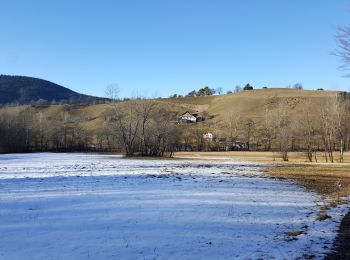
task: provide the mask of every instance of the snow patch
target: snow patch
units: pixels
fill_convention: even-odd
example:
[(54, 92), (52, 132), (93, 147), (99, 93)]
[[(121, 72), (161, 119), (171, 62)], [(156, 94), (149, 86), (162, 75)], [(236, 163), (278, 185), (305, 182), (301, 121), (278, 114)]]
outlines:
[(296, 259), (312, 255), (319, 259), (330, 250), (342, 217), (347, 211), (347, 205), (332, 209), (327, 213), (332, 217), (324, 221), (317, 221), (318, 203), (322, 198), (290, 182), (267, 178), (261, 171), (262, 165), (227, 160), (220, 162), (210, 162), (203, 160), (145, 160), (123, 159), (115, 156), (82, 154), (62, 154), (43, 153), (39, 154), (0, 155), (0, 259), (208, 259), (259, 259), (276, 258)]

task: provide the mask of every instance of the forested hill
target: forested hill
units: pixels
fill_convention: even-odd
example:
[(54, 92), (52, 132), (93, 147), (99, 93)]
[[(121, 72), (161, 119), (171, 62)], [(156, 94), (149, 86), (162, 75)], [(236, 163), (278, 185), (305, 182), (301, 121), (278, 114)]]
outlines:
[(41, 102), (46, 101), (50, 103), (54, 102), (63, 103), (91, 103), (100, 102), (107, 99), (97, 97), (80, 94), (69, 89), (54, 83), (44, 80), (36, 78), (21, 76), (16, 76), (0, 75), (0, 105), (13, 104), (27, 104), (34, 102), (40, 101)]

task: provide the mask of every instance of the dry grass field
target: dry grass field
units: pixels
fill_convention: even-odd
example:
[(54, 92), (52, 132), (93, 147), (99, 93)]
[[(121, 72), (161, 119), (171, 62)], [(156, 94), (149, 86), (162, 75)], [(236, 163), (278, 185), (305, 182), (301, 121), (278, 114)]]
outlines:
[(284, 179), (290, 179), (296, 181), (307, 188), (333, 199), (336, 202), (340, 201), (342, 197), (350, 195), (350, 152), (346, 152), (344, 155), (344, 163), (326, 163), (321, 153), (317, 153), (318, 162), (307, 162), (306, 154), (299, 152), (294, 152), (289, 154), (289, 162), (284, 162), (279, 153), (267, 152), (251, 152), (233, 151), (231, 152), (179, 152), (175, 154), (176, 157), (199, 158), (203, 157), (215, 160), (223, 160), (229, 158), (248, 162), (267, 163), (268, 166), (265, 172), (274, 177)]
[(239, 112), (244, 116), (252, 118), (259, 118), (263, 116), (265, 112), (265, 109), (282, 101), (286, 102), (293, 108), (295, 108), (295, 112), (302, 108), (303, 103), (310, 99), (315, 105), (320, 105), (328, 97), (336, 96), (337, 92), (333, 91), (324, 91), (302, 90), (279, 88), (281, 89), (276, 88), (272, 89), (263, 89), (247, 91), (231, 94), (214, 96), (200, 97), (193, 97), (173, 99), (166, 99), (162, 101), (181, 105), (186, 104), (191, 105), (200, 111), (206, 109), (210, 115), (216, 116), (221, 120), (229, 110), (233, 108)]

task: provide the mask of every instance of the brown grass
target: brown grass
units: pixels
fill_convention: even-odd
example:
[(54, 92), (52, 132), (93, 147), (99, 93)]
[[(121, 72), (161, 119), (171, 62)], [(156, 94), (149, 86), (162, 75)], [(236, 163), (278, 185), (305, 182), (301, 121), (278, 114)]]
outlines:
[(323, 152), (317, 152), (317, 163), (313, 162), (311, 163), (308, 161), (306, 153), (300, 152), (294, 152), (288, 153), (289, 160), (288, 162), (284, 162), (280, 153), (276, 152), (247, 151), (239, 151), (217, 152), (197, 152), (194, 151), (190, 152), (179, 152), (175, 154), (178, 156), (187, 156), (201, 158), (199, 157), (226, 158), (236, 159), (242, 161), (257, 162), (261, 163), (284, 164), (288, 165), (293, 164), (299, 164), (322, 165), (336, 165), (340, 166), (349, 165), (350, 167), (350, 152), (344, 152), (344, 163), (338, 164), (338, 153), (335, 151), (334, 156), (335, 163), (331, 164), (327, 163), (326, 162)]
[(211, 115), (217, 115), (219, 119), (222, 119), (226, 112), (231, 109), (238, 110), (244, 117), (255, 118), (261, 118), (265, 112), (265, 108), (272, 106), (283, 100), (286, 102), (297, 111), (300, 106), (308, 99), (312, 99), (315, 105), (320, 104), (328, 97), (335, 96), (337, 92), (333, 91), (321, 91), (299, 90), (282, 88), (278, 89), (274, 88), (275, 89), (263, 89), (250, 91), (246, 91), (238, 93), (225, 95), (202, 97), (194, 97), (178, 99), (165, 99), (169, 102), (177, 104), (190, 104), (196, 106), (205, 106)]
[(291, 165), (286, 164), (284, 165), (277, 165), (269, 168), (265, 171), (271, 175), (281, 179), (289, 179), (293, 180), (309, 189), (310, 189), (320, 194), (328, 197), (334, 200), (334, 201), (341, 202), (341, 198), (350, 195), (350, 168), (348, 164), (340, 165), (331, 165), (319, 164), (321, 165), (309, 164), (304, 165), (302, 164), (297, 165), (289, 164)]
[(207, 158), (211, 158), (215, 160), (228, 158), (243, 161), (261, 163), (267, 163), (268, 165), (265, 171), (267, 174), (280, 179), (286, 179), (295, 181), (301, 185), (322, 195), (330, 198), (334, 201), (340, 202), (342, 197), (350, 195), (350, 152), (345, 153), (345, 163), (326, 163), (320, 152), (319, 155), (319, 163), (312, 163), (308, 162), (305, 153), (290, 153), (290, 160), (287, 162), (283, 162), (280, 155), (278, 153), (266, 152), (233, 152), (179, 152), (174, 155), (178, 157)]
[(320, 213), (318, 214), (316, 219), (319, 221), (323, 221), (328, 219), (331, 218), (328, 214), (324, 213)]
[[(316, 107), (322, 104), (326, 98), (336, 95), (336, 91), (316, 91), (287, 89), (265, 89), (261, 90), (246, 91), (239, 93), (215, 96), (182, 98), (172, 99), (156, 99), (164, 108), (182, 113), (187, 110), (192, 111), (207, 111), (209, 115), (214, 117), (215, 124), (224, 119), (227, 112), (233, 109), (240, 113), (243, 118), (251, 118), (258, 121), (264, 116), (265, 108), (273, 106), (280, 102), (287, 102), (293, 110), (293, 114), (298, 112), (306, 100), (311, 100)], [(103, 112), (111, 106), (108, 104), (99, 104), (97, 105), (89, 105), (75, 106), (70, 108), (70, 114), (77, 116), (82, 116), (90, 119), (80, 125), (89, 130), (98, 130), (103, 124)], [(47, 118), (56, 118), (61, 116), (66, 106), (62, 105), (54, 105), (47, 108), (39, 108)], [(14, 111), (24, 110), (26, 106), (9, 108)], [(126, 103), (120, 103), (121, 106)]]
[(285, 233), (286, 237), (285, 239), (288, 241), (291, 241), (296, 240), (299, 238), (297, 237), (305, 233), (304, 231), (289, 231), (291, 232), (287, 232)]

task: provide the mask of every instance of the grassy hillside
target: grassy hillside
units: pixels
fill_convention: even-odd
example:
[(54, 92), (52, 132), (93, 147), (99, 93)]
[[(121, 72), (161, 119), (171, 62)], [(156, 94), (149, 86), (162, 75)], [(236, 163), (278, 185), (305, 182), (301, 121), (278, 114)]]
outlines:
[(197, 97), (192, 97), (173, 99), (167, 99), (163, 101), (165, 102), (184, 105), (200, 111), (207, 110), (209, 114), (220, 120), (224, 117), (227, 112), (231, 110), (236, 111), (246, 117), (257, 118), (262, 117), (266, 109), (275, 107), (279, 103), (284, 102), (288, 104), (292, 110), (296, 112), (301, 109), (306, 102), (310, 102), (315, 104), (315, 108), (320, 105), (329, 97), (335, 96), (340, 92), (332, 91), (319, 91), (307, 90), (285, 89), (266, 89), (245, 91), (243, 92), (231, 94), (215, 96)]
[[(204, 126), (203, 131), (210, 130), (215, 131), (218, 125), (231, 111), (238, 112), (242, 118), (250, 118), (258, 122), (262, 120), (267, 108), (271, 110), (278, 106), (279, 103), (283, 102), (288, 104), (294, 114), (303, 109), (306, 103), (311, 103), (315, 110), (321, 106), (327, 98), (336, 96), (338, 92), (334, 91), (318, 91), (306, 90), (284, 89), (264, 89), (260, 90), (251, 90), (238, 93), (215, 96), (157, 99), (154, 101), (160, 104), (163, 108), (177, 112), (179, 115), (186, 111), (193, 111), (205, 112), (211, 116), (202, 125)], [(64, 113), (68, 111), (69, 115), (79, 121), (79, 125), (88, 130), (94, 131), (100, 129), (104, 124), (104, 112), (110, 108), (111, 104), (98, 104), (94, 105), (52, 105), (46, 108), (32, 108), (39, 111), (49, 120), (61, 120)], [(26, 110), (25, 106), (21, 107), (6, 108), (14, 111)], [(117, 106), (123, 106), (126, 102), (119, 102)], [(192, 128), (192, 126), (184, 126)]]
[[(244, 118), (251, 118), (258, 121), (264, 116), (267, 108), (273, 108), (282, 102), (288, 104), (293, 113), (298, 113), (309, 101), (315, 110), (322, 105), (327, 98), (336, 96), (340, 92), (332, 91), (316, 91), (306, 90), (284, 89), (263, 89), (261, 90), (251, 90), (238, 93), (214, 96), (177, 98), (167, 99), (160, 99), (154, 100), (166, 109), (170, 109), (180, 114), (186, 111), (198, 111), (203, 112), (205, 111), (213, 118), (206, 121), (205, 124), (216, 123), (222, 121), (229, 111), (236, 111)], [(103, 113), (111, 106), (108, 104), (99, 104), (95, 105), (77, 105), (73, 106), (61, 105), (53, 105), (46, 108), (37, 108), (50, 120), (61, 116), (67, 110), (73, 117), (79, 118), (82, 126), (90, 130), (94, 130), (98, 129), (103, 125), (104, 119)], [(128, 101), (118, 103), (121, 107)], [(18, 107), (11, 109), (19, 109)]]

